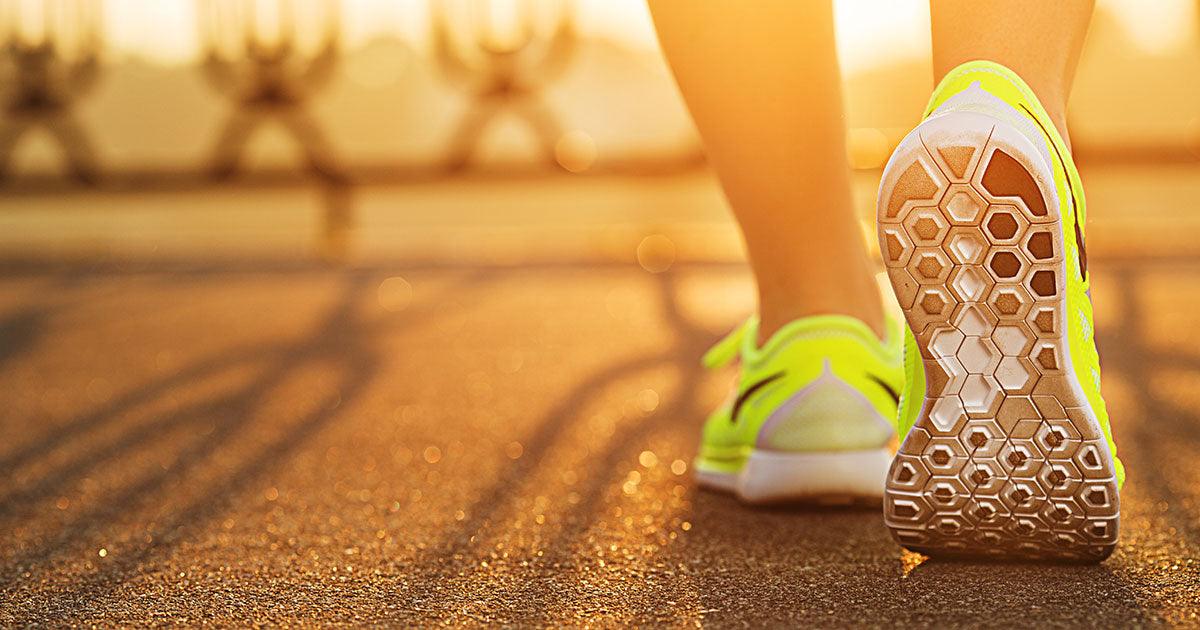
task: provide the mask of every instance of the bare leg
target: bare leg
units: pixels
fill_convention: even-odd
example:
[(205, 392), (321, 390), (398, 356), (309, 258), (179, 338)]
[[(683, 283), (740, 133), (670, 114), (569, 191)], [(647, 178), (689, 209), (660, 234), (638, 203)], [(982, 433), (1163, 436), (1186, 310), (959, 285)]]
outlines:
[(932, 48), (935, 77), (939, 79), (956, 66), (968, 61), (984, 59), (1003, 64), (1021, 76), (1035, 92), (1063, 137), (1069, 143), (1066, 125), (1066, 104), (1094, 5), (1093, 0), (1065, 0), (1049, 2), (1042, 0), (931, 0)]
[(758, 287), (761, 323), (760, 342), (790, 320), (814, 314), (845, 314), (861, 319), (879, 334), (884, 328), (880, 301), (860, 227), (853, 210), (845, 145), (845, 134), (831, 3), (827, 0), (705, 0), (649, 0), (659, 38), (744, 235)]

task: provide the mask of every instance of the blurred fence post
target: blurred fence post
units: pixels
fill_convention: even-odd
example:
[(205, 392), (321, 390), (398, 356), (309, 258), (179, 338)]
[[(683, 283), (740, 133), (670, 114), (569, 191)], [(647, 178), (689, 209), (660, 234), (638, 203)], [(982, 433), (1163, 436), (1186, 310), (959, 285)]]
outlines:
[[(213, 154), (210, 172), (217, 179), (235, 174), (248, 140), (257, 128), (270, 121), (282, 124), (296, 142), (313, 172), (324, 180), (343, 179), (346, 175), (325, 135), (307, 108), (312, 95), (327, 83), (336, 66), (339, 55), (340, 23), (335, 0), (324, 0), (325, 12), (320, 40), (315, 53), (307, 58), (298, 48), (292, 0), (200, 0), (202, 12), (201, 32), (204, 49), (204, 71), (212, 86), (233, 103), (234, 109), (219, 136)], [(273, 6), (277, 9), (274, 32), (258, 18), (256, 5)]]
[(98, 178), (98, 162), (91, 143), (73, 110), (78, 101), (93, 88), (99, 75), (100, 33), (100, 0), (0, 0), (0, 94), (5, 116), (0, 125), (0, 180), (7, 177), (14, 152), (19, 140), (30, 131), (40, 128), (48, 132), (61, 147), (71, 175), (81, 183), (94, 184)]
[[(232, 101), (234, 107), (214, 146), (209, 173), (218, 180), (234, 175), (250, 138), (260, 126), (272, 122), (280, 123), (294, 139), (308, 166), (322, 184), (323, 214), (319, 245), (325, 257), (339, 261), (346, 253), (348, 234), (353, 222), (348, 173), (316, 119), (307, 109), (313, 95), (330, 81), (340, 56), (340, 3), (335, 0), (324, 0), (317, 49), (307, 56), (298, 45), (299, 35), (292, 0), (201, 0), (201, 33), (204, 49), (204, 72), (214, 88)], [(259, 12), (269, 8), (272, 21), (264, 20)]]
[(559, 0), (553, 3), (557, 10), (548, 15), (535, 10), (535, 4), (544, 7), (548, 3), (531, 0), (467, 0), (468, 19), (455, 19), (451, 12), (456, 0), (433, 0), (432, 7), (435, 61), (446, 78), (470, 89), (471, 105), (451, 137), (444, 165), (449, 170), (462, 169), (468, 164), (484, 132), (503, 111), (511, 112), (524, 121), (534, 134), (549, 163), (554, 163), (554, 148), (564, 131), (557, 117), (544, 101), (543, 92), (549, 84), (563, 74), (576, 52), (578, 40), (573, 2), (569, 0)]

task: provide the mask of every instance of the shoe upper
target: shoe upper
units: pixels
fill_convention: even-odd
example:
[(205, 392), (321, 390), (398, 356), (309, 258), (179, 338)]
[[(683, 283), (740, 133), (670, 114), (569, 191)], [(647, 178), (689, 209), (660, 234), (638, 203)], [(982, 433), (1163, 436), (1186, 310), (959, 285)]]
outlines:
[[(949, 73), (934, 91), (925, 113), (926, 118), (952, 111), (980, 111), (1009, 123), (1027, 136), (1051, 167), (1061, 208), (1067, 275), (1066, 305), (1069, 347), (1074, 373), (1102, 427), (1113, 455), (1119, 485), (1124, 482), (1124, 467), (1117, 458), (1107, 411), (1100, 390), (1100, 367), (1094, 339), (1093, 315), (1084, 244), (1084, 227), (1086, 223), (1086, 203), (1080, 178), (1068, 148), (1049, 116), (1032, 91), (1014, 72), (994, 62), (974, 61), (960, 66)], [(924, 369), (913, 334), (905, 327), (904, 364), (906, 383), (901, 399), (898, 423), (899, 436), (904, 437), (919, 415), (925, 392)]]
[(757, 345), (758, 320), (753, 317), (717, 344), (704, 356), (705, 365), (714, 369), (739, 358), (742, 371), (731, 397), (706, 420), (698, 465), (710, 469), (735, 471), (753, 449), (792, 452), (836, 452), (882, 448), (894, 442), (898, 393), (903, 383), (900, 352), (900, 324), (889, 319), (889, 342), (881, 341), (863, 322), (847, 316), (823, 315), (799, 319), (782, 327), (760, 349)]

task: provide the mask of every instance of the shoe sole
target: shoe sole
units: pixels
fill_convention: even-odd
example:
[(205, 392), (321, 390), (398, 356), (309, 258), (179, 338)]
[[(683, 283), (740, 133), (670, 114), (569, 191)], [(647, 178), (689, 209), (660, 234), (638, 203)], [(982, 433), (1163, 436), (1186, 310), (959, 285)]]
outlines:
[(877, 211), (881, 251), (890, 279), (918, 345), (927, 376), (923, 409), (887, 474), (884, 503), (885, 521), (900, 545), (925, 555), (1100, 561), (1115, 548), (1119, 524), (1119, 498), (1115, 470), (1105, 437), (1072, 368), (1066, 325), (1066, 265), (1063, 223), (1049, 165), (1029, 140), (1009, 124), (977, 112), (954, 112), (928, 119), (903, 140), (884, 171)]
[(746, 503), (761, 504), (793, 502), (827, 504), (849, 504), (872, 501), (877, 507), (882, 496), (884, 483), (892, 457), (890, 449), (881, 448), (868, 450), (824, 453), (786, 453), (754, 449), (738, 473), (722, 472), (708, 469), (699, 461), (696, 467), (696, 479), (701, 487), (733, 494)]

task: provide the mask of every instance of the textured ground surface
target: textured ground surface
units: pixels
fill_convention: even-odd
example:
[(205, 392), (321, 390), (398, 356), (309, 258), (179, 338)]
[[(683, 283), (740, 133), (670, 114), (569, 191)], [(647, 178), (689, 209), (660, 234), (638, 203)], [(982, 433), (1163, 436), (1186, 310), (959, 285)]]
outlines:
[(701, 351), (749, 307), (748, 277), (741, 266), (681, 265), (658, 276), (630, 266), (543, 265), (499, 270), (405, 265), (344, 270), (265, 264), (180, 265), (3, 263), (0, 277), (0, 623), (98, 623), (397, 622), (560, 624), (620, 622), (727, 625), (812, 622), (823, 626), (919, 624), (1050, 625), (1200, 624), (1200, 387), (1199, 263), (1168, 261), (1094, 264), (1105, 388), (1130, 477), (1123, 500), (1123, 538), (1111, 560), (1097, 567), (938, 563), (900, 553), (875, 509), (746, 509), (727, 498), (695, 491), (688, 466), (703, 411), (722, 396), (729, 374), (704, 374), (696, 368)]

